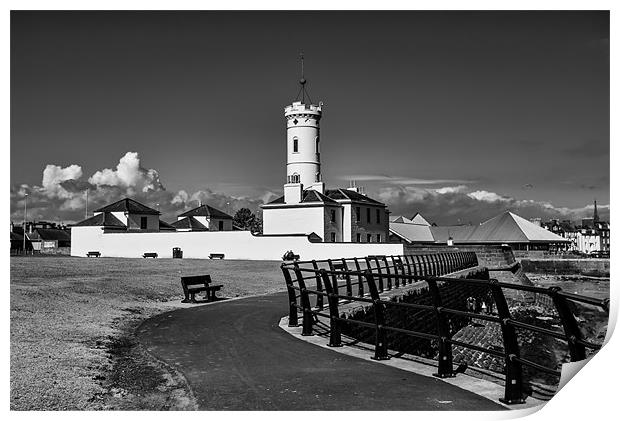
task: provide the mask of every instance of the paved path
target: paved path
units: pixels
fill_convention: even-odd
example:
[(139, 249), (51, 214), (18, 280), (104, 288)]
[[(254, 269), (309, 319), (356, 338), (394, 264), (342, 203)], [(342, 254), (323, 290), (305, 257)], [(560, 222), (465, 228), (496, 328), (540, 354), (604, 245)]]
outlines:
[(145, 322), (138, 331), (138, 337), (150, 352), (180, 370), (188, 380), (202, 410), (481, 410), (502, 410), (502, 406), (484, 398), (436, 379), (422, 376), (370, 361), (348, 356), (298, 340), (278, 327), (278, 322), (287, 311), (287, 297), (285, 293), (220, 302), (215, 304), (174, 311), (157, 316)]

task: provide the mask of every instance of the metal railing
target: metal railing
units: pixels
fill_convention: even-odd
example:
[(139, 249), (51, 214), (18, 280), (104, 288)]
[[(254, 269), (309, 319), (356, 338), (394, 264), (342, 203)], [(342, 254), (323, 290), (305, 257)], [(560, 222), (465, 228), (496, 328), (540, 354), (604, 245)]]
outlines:
[[(599, 350), (601, 345), (586, 340), (572, 311), (573, 303), (580, 303), (597, 307), (609, 314), (609, 299), (601, 300), (565, 292), (558, 287), (545, 288), (500, 282), (495, 279), (470, 279), (445, 276), (462, 270), (478, 267), (478, 262), (474, 252), (453, 252), (421, 255), (385, 256), (286, 263), (281, 265), (289, 296), (289, 326), (299, 326), (299, 312), (302, 320), (302, 336), (312, 335), (314, 323), (321, 317), (329, 320), (329, 346), (336, 347), (342, 346), (342, 328), (345, 323), (374, 330), (375, 346), (373, 360), (388, 360), (388, 333), (423, 339), (436, 342), (438, 351), (438, 371), (435, 375), (442, 378), (455, 376), (451, 347), (458, 346), (487, 354), (504, 360), (505, 390), (502, 402), (512, 404), (524, 402), (523, 366), (559, 377), (560, 371), (555, 367), (549, 367), (521, 357), (517, 329), (567, 341), (571, 362), (586, 359), (586, 350)], [(562, 331), (554, 330), (517, 320), (512, 317), (505, 292), (509, 290), (544, 295), (550, 298), (561, 321)], [(500, 326), (503, 351), (453, 339), (450, 318), (456, 316), (496, 323)], [(442, 287), (457, 284), (487, 289), (497, 311), (487, 314), (450, 308), (443, 302)], [(430, 313), (433, 317), (427, 332), (409, 329), (387, 321), (388, 312), (395, 307), (406, 308)], [(424, 281), (431, 299), (431, 304), (399, 302), (380, 295), (384, 292)], [(340, 310), (348, 303), (364, 303), (372, 308), (374, 318), (371, 322), (342, 317)]]

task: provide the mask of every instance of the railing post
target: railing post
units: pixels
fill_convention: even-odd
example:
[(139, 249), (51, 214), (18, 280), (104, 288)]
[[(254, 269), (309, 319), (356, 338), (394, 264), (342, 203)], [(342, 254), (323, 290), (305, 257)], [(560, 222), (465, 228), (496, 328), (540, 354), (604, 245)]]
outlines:
[[(346, 272), (343, 276), (344, 276), (346, 283), (346, 295), (350, 297), (354, 296), (353, 295), (352, 290), (352, 285), (350, 275)], [(347, 263), (345, 258), (341, 258), (342, 262), (343, 269), (345, 272), (349, 271)]]
[(387, 259), (387, 258), (384, 254), (382, 257), (382, 261), (384, 262), (385, 266), (384, 266), (386, 273), (386, 282), (386, 289), (391, 291), (392, 287), (392, 282), (391, 273)]
[(394, 280), (394, 286), (395, 288), (399, 288), (400, 284), (399, 274), (399, 269), (396, 258), (395, 256), (391, 255), (390, 257), (393, 265), (394, 275), (395, 275)]
[(568, 304), (567, 300), (557, 293), (561, 291), (561, 287), (550, 287), (548, 290), (562, 323), (565, 334), (567, 337), (569, 350), (571, 357), (571, 361), (578, 361), (586, 359), (586, 351), (585, 346), (578, 341), (583, 338), (576, 320)]
[[(407, 255), (402, 256), (404, 257), (406, 265), (407, 271), (407, 275), (410, 276), (412, 275), (411, 264), (411, 262), (409, 258), (411, 256)], [(404, 283), (411, 284), (412, 282), (411, 278), (408, 278), (407, 280), (402, 283)]]
[(335, 268), (333, 263), (331, 259), (327, 260), (329, 268), (329, 270), (333, 273), (331, 273), (330, 277), (332, 281), (332, 287), (336, 294), (339, 294), (339, 287), (338, 283), (337, 276), (334, 272), (335, 272)]
[(312, 328), (312, 324), (313, 324), (311, 308), (309, 297), (303, 277), (302, 273), (296, 265), (294, 270), (300, 290), (300, 303), (302, 307), (302, 336), (309, 336), (313, 335)]
[(505, 355), (505, 391), (504, 398), (500, 398), (500, 401), (506, 404), (515, 404), (524, 403), (523, 393), (522, 370), (521, 363), (515, 360), (519, 358), (520, 354), (517, 335), (514, 327), (507, 322), (511, 319), (510, 311), (505, 296), (501, 287), (496, 279), (491, 279), (488, 283), (495, 301), (501, 328)]
[(437, 322), (438, 344), (439, 351), (438, 360), (438, 372), (432, 375), (441, 378), (454, 377), (453, 365), (452, 348), (449, 340), (451, 337), (447, 315), (442, 312), (442, 302), (439, 288), (435, 279), (426, 279), (436, 312)]
[(446, 273), (445, 270), (445, 263), (443, 257), (443, 253), (438, 253), (437, 256), (439, 269), (438, 274), (440, 276), (444, 275)]
[(377, 270), (378, 284), (378, 290), (379, 292), (383, 292), (384, 291), (383, 280), (382, 274), (378, 257), (376, 256), (375, 255), (374, 259), (377, 266)]
[(450, 252), (448, 255), (449, 263), (448, 273), (452, 273), (456, 271), (454, 269), (455, 267), (454, 252)]
[(293, 282), (289, 270), (284, 263), (280, 266), (283, 273), (287, 287), (289, 302), (289, 320), (288, 327), (298, 327), (297, 301), (296, 291), (293, 287)]
[(380, 296), (376, 286), (372, 272), (366, 270), (365, 275), (370, 295), (373, 301), (373, 308), (375, 316), (376, 331), (375, 352), (375, 356), (370, 358), (377, 360), (385, 360), (390, 359), (387, 350), (388, 349), (387, 342), (387, 335), (385, 330), (383, 327), (385, 324), (385, 308), (384, 304), (380, 302)]
[(338, 317), (339, 317), (338, 308), (339, 299), (334, 289), (329, 277), (325, 269), (321, 269), (320, 273), (324, 283), (328, 298), (330, 317), (330, 338), (328, 346), (333, 347), (342, 347), (341, 338), (341, 329)]
[(354, 260), (355, 266), (358, 273), (358, 296), (361, 297), (364, 295), (364, 288), (363, 284), (364, 280), (363, 276), (360, 274), (361, 270), (357, 257), (355, 257)]
[[(323, 290), (322, 282), (318, 267), (316, 260), (312, 260), (312, 264), (314, 272), (315, 272), (316, 276), (315, 275), (316, 281), (317, 291), (322, 292)], [(324, 306), (323, 295), (318, 294), (316, 298), (316, 305), (319, 310), (323, 310)]]

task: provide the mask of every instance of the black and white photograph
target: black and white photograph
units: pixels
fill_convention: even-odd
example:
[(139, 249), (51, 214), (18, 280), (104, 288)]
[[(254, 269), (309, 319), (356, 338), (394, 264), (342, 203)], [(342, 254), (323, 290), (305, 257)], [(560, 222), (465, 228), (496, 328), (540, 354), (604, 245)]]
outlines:
[[(32, 411), (112, 411), (260, 411), (344, 411), (457, 411), (467, 419), (502, 419), (533, 413), (563, 396), (588, 370), (602, 380), (575, 384), (591, 405), (614, 385), (602, 379), (619, 374), (611, 357), (607, 369), (593, 363), (606, 352), (618, 309), (610, 284), (611, 156), (611, 103), (610, 6), (587, 10), (309, 10), (214, 10), (130, 10), (107, 10), (36, 10), (23, 3), (6, 10), (7, 81), (5, 163), (9, 179), (10, 252), (4, 272), (10, 280), (7, 356), (11, 415)], [(583, 403), (564, 398), (564, 417)]]

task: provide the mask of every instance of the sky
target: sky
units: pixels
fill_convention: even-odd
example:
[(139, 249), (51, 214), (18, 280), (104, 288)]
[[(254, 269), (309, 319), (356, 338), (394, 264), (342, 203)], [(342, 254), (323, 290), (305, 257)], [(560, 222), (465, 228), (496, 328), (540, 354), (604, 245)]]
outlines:
[(304, 52), (306, 85), (313, 101), (324, 103), (321, 131), (322, 176), (328, 188), (347, 187), (353, 178), (371, 196), (386, 203), (393, 215), (411, 216), (417, 212), (440, 224), (478, 223), (508, 209), (526, 217), (577, 219), (590, 215), (594, 198), (598, 201), (600, 214), (608, 219), (610, 194), (609, 181), (609, 14), (605, 12), (161, 12), (18, 12), (11, 12), (11, 219), (23, 219), (24, 195), (28, 193), (28, 218), (74, 223), (86, 216), (84, 191), (89, 190), (89, 211), (129, 195), (162, 211), (165, 221), (203, 201), (230, 213), (244, 206), (258, 212), (260, 204), (280, 196), (286, 173), (286, 138), (283, 108), (296, 98), (300, 74), (299, 53)]

